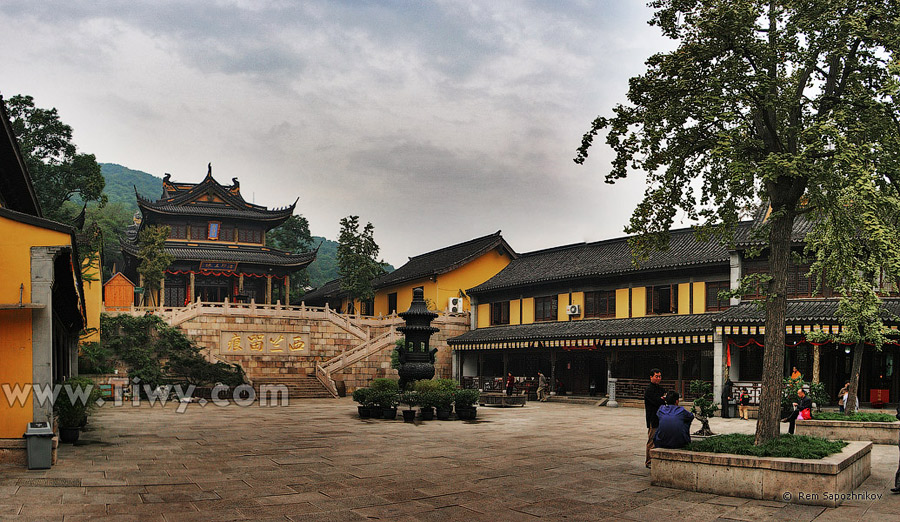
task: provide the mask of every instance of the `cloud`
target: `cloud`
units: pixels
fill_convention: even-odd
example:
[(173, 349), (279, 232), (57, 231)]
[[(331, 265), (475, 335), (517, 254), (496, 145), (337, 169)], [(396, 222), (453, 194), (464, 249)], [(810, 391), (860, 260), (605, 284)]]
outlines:
[(260, 0), (91, 2), (6, 0), (0, 4), (0, 46), (18, 51), (0, 56), (0, 92), (34, 94), (39, 106), (57, 106), (64, 121), (73, 126), (79, 148), (108, 161), (189, 181), (199, 181), (211, 160), (217, 178), (239, 177), (246, 193), (262, 204), (279, 207), (300, 196), (300, 208), (316, 234), (337, 237), (339, 218), (352, 213), (374, 223), (386, 259), (396, 265), (409, 256), (501, 229), (520, 251), (618, 235), (641, 191), (640, 182), (610, 188), (601, 182), (611, 154), (597, 147), (588, 166), (576, 167), (570, 159), (591, 119), (625, 98), (628, 77), (641, 71), (645, 57), (667, 44), (646, 26), (647, 8), (630, 0), (558, 3), (538, 1), (393, 1), (389, 2)]

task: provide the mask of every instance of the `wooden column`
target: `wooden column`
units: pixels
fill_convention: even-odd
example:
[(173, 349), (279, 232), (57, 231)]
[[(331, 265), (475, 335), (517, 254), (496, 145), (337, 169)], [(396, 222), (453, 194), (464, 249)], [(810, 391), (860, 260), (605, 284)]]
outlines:
[(267, 274), (266, 279), (266, 303), (267, 305), (271, 304), (272, 296), (272, 276)]
[(284, 305), (290, 306), (290, 301), (289, 297), (290, 291), (290, 280), (289, 275), (285, 275), (284, 280)]
[(243, 294), (244, 292), (244, 275), (242, 272), (239, 276), (239, 293)]
[(196, 299), (195, 292), (195, 274), (190, 272), (189, 281), (189, 302), (193, 303)]
[(165, 273), (163, 273), (163, 277), (160, 281), (159, 298), (157, 305), (160, 307), (164, 306), (164, 300), (165, 292), (164, 294), (165, 286)]

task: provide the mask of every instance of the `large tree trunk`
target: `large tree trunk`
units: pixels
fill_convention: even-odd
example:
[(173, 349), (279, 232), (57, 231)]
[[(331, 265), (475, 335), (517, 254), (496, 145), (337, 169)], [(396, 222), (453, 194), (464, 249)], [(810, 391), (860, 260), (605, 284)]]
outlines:
[(767, 441), (776, 439), (780, 433), (781, 403), (784, 368), (786, 297), (786, 282), (790, 259), (791, 235), (795, 213), (789, 211), (782, 215), (773, 213), (769, 237), (769, 274), (772, 278), (769, 283), (766, 304), (766, 325), (761, 397), (755, 443), (759, 445)]
[(858, 411), (859, 404), (858, 391), (859, 378), (861, 370), (861, 366), (865, 345), (863, 341), (859, 341), (854, 348), (851, 373), (850, 378), (850, 387), (848, 393), (847, 404), (845, 404), (845, 415), (851, 415)]

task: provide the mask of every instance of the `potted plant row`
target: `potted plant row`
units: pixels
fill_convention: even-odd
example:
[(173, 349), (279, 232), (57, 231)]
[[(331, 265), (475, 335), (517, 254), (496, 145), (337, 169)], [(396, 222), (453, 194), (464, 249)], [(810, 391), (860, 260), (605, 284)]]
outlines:
[(476, 415), (476, 406), (481, 394), (476, 390), (459, 389), (457, 383), (451, 379), (423, 380), (417, 381), (411, 390), (399, 393), (396, 379), (375, 379), (370, 388), (359, 388), (353, 392), (352, 397), (359, 404), (358, 409), (360, 418), (375, 418), (396, 419), (397, 407), (400, 403), (407, 405), (407, 409), (402, 410), (404, 421), (412, 422), (415, 417), (415, 407), (419, 406), (419, 415), (422, 420), (432, 420), (436, 415), (439, 420), (450, 420), (455, 403), (458, 418), (462, 420), (474, 420)]

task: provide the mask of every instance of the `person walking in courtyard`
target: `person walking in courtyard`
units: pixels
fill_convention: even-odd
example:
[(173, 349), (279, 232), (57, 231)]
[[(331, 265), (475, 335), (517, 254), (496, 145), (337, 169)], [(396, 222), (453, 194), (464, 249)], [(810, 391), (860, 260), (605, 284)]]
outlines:
[(747, 389), (742, 389), (739, 398), (739, 404), (738, 409), (740, 418), (744, 420), (749, 420), (749, 413), (750, 395)]
[(794, 408), (791, 414), (782, 420), (782, 422), (789, 422), (789, 434), (793, 434), (795, 427), (795, 421), (799, 418), (809, 419), (811, 411), (812, 403), (811, 399), (807, 396), (806, 392), (802, 387), (796, 391), (799, 398), (799, 402), (792, 403)]
[(662, 379), (661, 372), (657, 367), (650, 370), (650, 383), (645, 390), (644, 400), (645, 406), (645, 417), (648, 430), (648, 437), (646, 445), (645, 464), (647, 468), (651, 468), (650, 450), (654, 448), (654, 439), (659, 423), (659, 418), (657, 412), (661, 406), (665, 404), (664, 394), (666, 393), (660, 385)]
[(545, 402), (546, 400), (548, 387), (549, 383), (547, 378), (542, 372), (538, 372), (538, 383), (537, 394), (539, 402)]
[(506, 380), (506, 395), (511, 396), (513, 392), (515, 385), (515, 379), (510, 371), (508, 373)]
[(691, 424), (694, 419), (694, 415), (686, 410), (678, 404), (680, 396), (676, 391), (669, 391), (665, 396), (665, 404), (658, 409), (657, 414), (659, 425), (654, 437), (654, 447), (675, 449), (684, 447), (691, 442), (689, 430)]
[(730, 405), (733, 404), (733, 382), (729, 379), (727, 379), (724, 384), (722, 395), (722, 409), (721, 414), (722, 418), (730, 418), (733, 414), (730, 408)]

